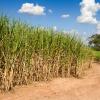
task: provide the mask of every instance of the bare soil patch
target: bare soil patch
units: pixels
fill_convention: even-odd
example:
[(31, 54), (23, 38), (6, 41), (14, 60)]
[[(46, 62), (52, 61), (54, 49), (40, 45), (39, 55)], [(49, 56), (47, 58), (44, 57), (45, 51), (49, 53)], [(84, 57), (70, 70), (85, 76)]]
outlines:
[(14, 91), (7, 93), (0, 93), (0, 100), (100, 100), (100, 64), (96, 63), (93, 63), (93, 68), (92, 68), (86, 72), (86, 74), (82, 79), (68, 78), (58, 78), (53, 80), (49, 82), (37, 82), (31, 85), (18, 87), (15, 88)]

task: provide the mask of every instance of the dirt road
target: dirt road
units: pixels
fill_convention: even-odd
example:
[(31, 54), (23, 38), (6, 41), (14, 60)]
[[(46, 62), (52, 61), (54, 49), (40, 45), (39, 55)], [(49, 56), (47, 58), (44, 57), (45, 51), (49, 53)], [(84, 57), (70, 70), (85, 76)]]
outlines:
[(14, 91), (13, 92), (4, 94), (0, 94), (0, 100), (100, 100), (100, 64), (93, 63), (93, 68), (88, 71), (85, 76), (81, 79), (69, 78), (63, 79), (57, 78), (59, 79), (54, 79), (53, 81), (47, 82), (35, 83), (32, 85), (20, 87), (16, 87)]

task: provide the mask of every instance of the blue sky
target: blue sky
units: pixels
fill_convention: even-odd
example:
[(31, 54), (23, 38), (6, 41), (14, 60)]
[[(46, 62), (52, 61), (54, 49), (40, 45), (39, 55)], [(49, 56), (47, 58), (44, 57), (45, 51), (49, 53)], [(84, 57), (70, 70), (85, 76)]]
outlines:
[[(77, 30), (83, 37), (83, 35), (87, 37), (88, 36), (99, 31), (100, 29), (100, 0), (0, 0), (0, 14), (2, 13), (7, 15), (11, 18), (21, 19), (21, 20), (36, 26), (41, 25), (39, 26), (49, 27), (53, 27), (58, 30), (68, 31), (75, 30)], [(81, 2), (81, 6), (80, 4)]]

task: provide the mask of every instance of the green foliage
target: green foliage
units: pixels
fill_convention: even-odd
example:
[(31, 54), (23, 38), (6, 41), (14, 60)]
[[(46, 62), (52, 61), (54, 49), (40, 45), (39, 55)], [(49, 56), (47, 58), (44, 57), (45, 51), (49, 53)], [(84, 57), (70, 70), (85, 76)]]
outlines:
[(100, 34), (94, 34), (96, 35), (92, 35), (90, 38), (90, 39), (89, 43), (91, 47), (98, 51), (100, 51)]

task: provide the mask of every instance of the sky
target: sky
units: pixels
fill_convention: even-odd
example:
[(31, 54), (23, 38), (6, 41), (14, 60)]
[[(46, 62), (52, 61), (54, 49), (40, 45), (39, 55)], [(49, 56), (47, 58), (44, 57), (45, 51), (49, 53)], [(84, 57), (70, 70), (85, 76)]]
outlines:
[(87, 38), (89, 36), (96, 33), (100, 34), (100, 0), (0, 0), (0, 14), (2, 14), (2, 13), (8, 16), (12, 19), (19, 19), (34, 26), (38, 26), (47, 27), (53, 28), (55, 30), (60, 30), (64, 32), (75, 31), (79, 33), (82, 36)]

